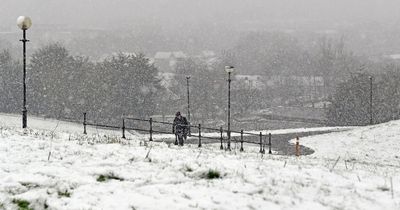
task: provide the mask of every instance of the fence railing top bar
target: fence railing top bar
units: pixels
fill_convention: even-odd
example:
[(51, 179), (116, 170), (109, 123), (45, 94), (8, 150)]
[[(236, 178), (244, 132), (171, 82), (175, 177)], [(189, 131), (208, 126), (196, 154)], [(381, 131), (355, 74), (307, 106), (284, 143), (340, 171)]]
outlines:
[[(248, 135), (259, 136), (259, 133), (255, 133), (243, 132), (243, 134)], [(234, 131), (232, 130), (229, 132), (234, 133), (241, 134), (241, 131)], [(228, 132), (228, 130), (224, 130), (224, 132)], [(263, 136), (265, 135), (264, 133)]]
[(254, 144), (259, 145), (260, 143), (259, 142), (247, 141), (244, 140), (243, 143)]
[[(198, 128), (200, 126), (196, 125), (183, 125), (191, 128)], [(203, 127), (202, 126), (202, 128), (203, 128)]]
[(130, 118), (124, 118), (122, 119), (128, 120), (141, 121), (151, 121), (148, 119), (149, 120), (145, 119), (133, 118), (128, 117)]
[(156, 133), (165, 134), (169, 134), (173, 135), (173, 133), (165, 131), (152, 130), (154, 131), (151, 132)]
[[(250, 135), (260, 136), (258, 135), (261, 133), (253, 133), (247, 132), (243, 132), (243, 134)], [(266, 134), (261, 134), (264, 135)]]
[[(203, 138), (215, 140), (220, 140), (220, 138), (218, 137), (216, 137), (204, 136), (202, 134), (201, 138)], [(195, 136), (195, 137), (199, 137), (197, 136), (199, 135)], [(217, 144), (217, 141), (216, 142)]]
[(155, 121), (154, 120), (151, 122), (155, 123), (164, 124), (173, 125), (173, 123), (169, 122)]
[(119, 129), (122, 127), (120, 126), (115, 126), (107, 125), (92, 123), (86, 123), (86, 125), (90, 126), (101, 127), (110, 128)]
[[(142, 121), (149, 122), (150, 120), (151, 119), (147, 119), (131, 118), (123, 118), (127, 120)], [(171, 122), (167, 122), (159, 121), (152, 120), (153, 123), (165, 124), (169, 125), (173, 125), (175, 123)], [(199, 126), (192, 125), (189, 127), (197, 127)], [(190, 126), (188, 125), (181, 125), (184, 126)]]
[[(220, 132), (220, 129), (213, 128), (205, 127), (200, 127), (204, 130), (209, 130), (216, 131)], [(199, 126), (194, 126), (197, 127)]]
[(150, 131), (145, 129), (135, 128), (125, 127), (125, 130), (130, 130), (139, 131), (148, 132)]
[[(231, 130), (231, 131), (229, 132), (234, 133), (240, 134), (242, 132), (238, 131)], [(223, 130), (224, 132), (228, 132), (228, 130)]]

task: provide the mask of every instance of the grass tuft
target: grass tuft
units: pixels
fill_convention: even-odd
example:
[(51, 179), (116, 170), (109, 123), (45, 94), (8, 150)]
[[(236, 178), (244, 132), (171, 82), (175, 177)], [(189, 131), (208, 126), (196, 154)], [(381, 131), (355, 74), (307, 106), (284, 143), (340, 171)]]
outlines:
[(34, 210), (31, 208), (29, 208), (30, 203), (28, 201), (24, 200), (14, 199), (12, 202), (18, 206), (18, 210)]
[(388, 191), (390, 191), (390, 188), (385, 186), (380, 186), (376, 189), (383, 191), (383, 192)]
[(98, 182), (105, 182), (107, 179), (105, 175), (100, 175), (97, 179)]
[(111, 174), (101, 175), (96, 179), (99, 182), (105, 182), (109, 180), (114, 179), (112, 180), (124, 181), (124, 179), (116, 176), (112, 173)]
[(205, 178), (206, 177), (208, 179), (216, 179), (221, 178), (220, 172), (216, 170), (210, 169), (206, 174)]
[(63, 197), (70, 197), (71, 195), (71, 193), (66, 190), (65, 192), (60, 192), (59, 190), (58, 195), (58, 196)]

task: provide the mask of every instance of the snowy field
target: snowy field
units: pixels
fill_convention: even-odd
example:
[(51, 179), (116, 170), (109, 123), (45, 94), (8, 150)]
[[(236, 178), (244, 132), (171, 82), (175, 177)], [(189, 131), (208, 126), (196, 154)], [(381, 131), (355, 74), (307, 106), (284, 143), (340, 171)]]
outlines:
[(400, 209), (400, 144), (400, 120), (384, 124), (300, 139), (302, 145), (308, 146), (316, 151), (313, 155), (298, 157), (259, 154), (257, 147), (245, 147), (246, 151), (241, 153), (236, 150), (230, 152), (218, 150), (218, 145), (205, 145), (202, 149), (189, 145), (182, 147), (160, 143), (145, 143), (141, 137), (129, 135), (127, 140), (120, 140), (120, 133), (94, 129), (86, 136), (82, 135), (82, 126), (70, 123), (29, 118), (31, 129), (25, 130), (20, 129), (20, 118), (15, 116), (16, 122), (11, 120), (10, 116), (0, 115), (0, 209), (16, 209), (28, 206), (32, 209)]
[[(29, 128), (33, 129), (44, 130), (55, 131), (59, 131), (73, 133), (83, 133), (83, 123), (79, 124), (71, 122), (67, 122), (58, 120), (39, 117), (33, 116), (28, 116), (28, 124)], [(22, 120), (21, 115), (10, 114), (0, 113), (0, 126), (11, 127), (22, 127)], [(102, 134), (113, 135), (121, 135), (121, 131), (105, 130), (100, 130)], [(91, 126), (87, 126), (87, 132), (94, 133), (99, 132), (99, 129)]]

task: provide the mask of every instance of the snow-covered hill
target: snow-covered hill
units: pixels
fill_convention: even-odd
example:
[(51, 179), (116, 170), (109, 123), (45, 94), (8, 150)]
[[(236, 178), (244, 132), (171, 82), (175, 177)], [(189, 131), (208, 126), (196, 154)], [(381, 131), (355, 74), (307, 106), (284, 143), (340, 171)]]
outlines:
[[(43, 118), (35, 116), (28, 116), (28, 127), (32, 129), (37, 129), (55, 131), (60, 131), (72, 133), (83, 133), (83, 127), (82, 123), (69, 122), (47, 118)], [(0, 113), (0, 126), (13, 127), (20, 127), (22, 124), (22, 120), (21, 115)], [(98, 128), (87, 126), (88, 132), (98, 132), (99, 130)], [(111, 134), (119, 134), (122, 132), (118, 132), (107, 130), (100, 130), (104, 133)]]
[(400, 130), (398, 121), (371, 127), (359, 128), (349, 131), (300, 139), (302, 143), (315, 149), (316, 153), (311, 156), (294, 157), (271, 155), (260, 155), (255, 148), (245, 147), (246, 151), (242, 153), (236, 150), (230, 152), (218, 150), (215, 145), (205, 145), (202, 149), (189, 145), (182, 147), (160, 143), (146, 143), (135, 136), (129, 136), (128, 140), (120, 140), (119, 136), (98, 130), (87, 136), (82, 135), (79, 131), (65, 129), (57, 130), (38, 127), (24, 131), (16, 126), (8, 125), (6, 120), (1, 120), (0, 131), (0, 209), (17, 209), (17, 206), (28, 206), (34, 209), (230, 209), (400, 209), (400, 166), (395, 153), (399, 151)]
[(315, 149), (316, 151), (312, 156), (325, 159), (330, 158), (338, 158), (339, 156), (343, 160), (366, 162), (373, 164), (379, 164), (392, 165), (400, 168), (400, 121), (392, 121), (384, 124), (363, 127), (349, 131), (332, 133), (310, 137), (301, 140), (301, 144)]

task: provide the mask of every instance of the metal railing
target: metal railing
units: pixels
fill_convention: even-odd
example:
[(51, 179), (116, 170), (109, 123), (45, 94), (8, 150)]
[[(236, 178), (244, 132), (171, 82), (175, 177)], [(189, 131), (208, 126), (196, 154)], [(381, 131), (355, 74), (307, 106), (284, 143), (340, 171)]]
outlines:
[[(191, 138), (198, 138), (198, 147), (202, 147), (203, 142), (202, 141), (203, 139), (207, 139), (211, 141), (210, 143), (220, 143), (220, 148), (221, 150), (225, 149), (230, 150), (230, 147), (224, 147), (224, 141), (229, 139), (224, 138), (224, 133), (228, 134), (228, 132), (240, 135), (240, 151), (244, 151), (243, 143), (259, 145), (260, 149), (259, 152), (265, 154), (265, 147), (268, 146), (268, 153), (272, 155), (271, 144), (272, 134), (263, 135), (261, 131), (259, 134), (241, 131), (224, 130), (221, 126), (219, 129), (215, 128), (204, 127), (200, 124), (196, 125), (190, 125), (190, 123), (187, 125), (178, 125), (188, 127), (191, 131), (188, 136)], [(106, 128), (106, 129), (121, 130), (122, 132), (122, 138), (126, 139), (126, 131), (132, 130), (133, 131), (145, 132), (149, 134), (149, 141), (153, 141), (153, 134), (174, 134), (173, 132), (169, 132), (160, 128), (167, 125), (172, 129), (175, 124), (168, 122), (155, 121), (151, 118), (147, 119), (133, 118), (122, 118), (122, 126), (115, 126), (88, 122), (86, 113), (83, 113), (83, 123), (84, 129), (83, 133), (87, 135), (87, 126), (92, 126)], [(256, 137), (260, 140), (257, 142), (243, 139), (246, 137)], [(147, 123), (147, 129), (136, 126), (135, 125), (141, 123)], [(131, 122), (131, 126), (127, 126), (127, 122)], [(268, 135), (268, 143), (264, 140)], [(210, 134), (217, 135), (215, 136), (210, 135)], [(199, 132), (193, 132), (197, 130)], [(204, 132), (206, 131), (212, 131), (210, 132)]]

